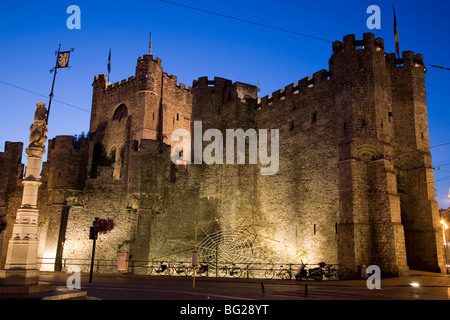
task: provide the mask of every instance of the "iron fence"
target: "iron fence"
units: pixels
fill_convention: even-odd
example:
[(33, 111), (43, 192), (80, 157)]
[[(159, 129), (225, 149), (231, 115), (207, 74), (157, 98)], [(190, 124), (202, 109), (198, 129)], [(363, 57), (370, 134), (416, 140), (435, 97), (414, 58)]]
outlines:
[[(298, 263), (241, 263), (225, 262), (217, 264), (205, 262), (200, 262), (195, 268), (195, 273), (196, 277), (238, 278), (271, 279), (285, 279), (283, 280), (295, 279), (302, 265)], [(174, 276), (183, 276), (192, 277), (194, 273), (194, 269), (189, 261), (157, 260), (126, 260), (126, 270), (118, 270), (119, 265), (118, 260), (108, 259), (95, 259), (93, 270), (97, 273), (118, 273), (143, 275)], [(62, 266), (60, 270), (55, 270), (55, 258), (38, 258), (38, 266), (41, 270), (66, 272), (70, 266), (78, 266), (81, 272), (90, 272), (91, 258), (64, 258), (57, 264)], [(324, 280), (352, 279), (356, 279), (360, 277), (360, 273), (355, 271), (341, 268), (336, 264), (328, 264), (324, 269)], [(307, 270), (318, 267), (318, 264), (303, 264)]]

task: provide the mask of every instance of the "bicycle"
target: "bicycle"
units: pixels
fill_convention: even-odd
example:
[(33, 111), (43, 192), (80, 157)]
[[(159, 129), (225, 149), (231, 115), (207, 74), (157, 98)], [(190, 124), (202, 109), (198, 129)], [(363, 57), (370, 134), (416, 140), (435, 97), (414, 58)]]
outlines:
[(208, 274), (208, 264), (201, 264), (199, 268), (197, 269), (196, 270), (196, 274), (197, 274), (201, 276), (207, 276)]
[(233, 262), (232, 267), (225, 266), (218, 269), (218, 276), (220, 277), (224, 277), (228, 274), (233, 277), (236, 278), (240, 278), (242, 274), (242, 270), (240, 267), (236, 267), (234, 263)]
[(331, 265), (327, 265), (325, 268), (324, 272), (324, 276), (329, 280), (337, 280), (338, 278), (338, 270)]
[(151, 275), (151, 273), (152, 273), (154, 269), (153, 265), (149, 265), (147, 266), (146, 275)]
[(166, 276), (172, 275), (173, 271), (173, 268), (169, 266), (171, 265), (163, 264), (161, 261), (160, 267), (154, 269), (157, 274), (162, 275), (168, 275)]
[(175, 273), (181, 276), (191, 276), (193, 272), (193, 267), (189, 266), (186, 266), (182, 263), (184, 262), (180, 262), (181, 265), (177, 266), (173, 266)]
[(264, 275), (266, 279), (272, 279), (276, 276), (281, 279), (286, 280), (292, 279), (291, 278), (292, 274), (290, 270), (282, 267), (284, 266), (282, 265), (280, 265), (280, 269), (279, 270), (275, 270), (273, 267), (269, 269), (266, 270)]

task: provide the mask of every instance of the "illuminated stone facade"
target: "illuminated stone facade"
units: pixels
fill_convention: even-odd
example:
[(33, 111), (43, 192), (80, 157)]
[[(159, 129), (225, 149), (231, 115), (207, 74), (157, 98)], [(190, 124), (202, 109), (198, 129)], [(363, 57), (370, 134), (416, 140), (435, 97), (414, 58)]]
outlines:
[[(59, 136), (49, 141), (47, 161), (44, 165), (40, 204), (40, 256), (57, 262), (42, 267), (60, 269), (64, 258), (88, 259), (90, 255), (89, 227), (95, 217), (114, 218), (117, 227), (110, 233), (99, 237), (96, 257), (100, 259), (117, 259), (117, 252), (129, 252), (134, 260), (189, 260), (194, 246), (194, 224), (200, 228), (199, 240), (219, 231), (226, 236), (243, 229), (250, 234), (247, 254), (257, 254), (251, 261), (293, 263), (316, 263), (324, 261), (357, 271), (359, 265), (379, 265), (384, 275), (399, 275), (410, 268), (441, 272), (444, 267), (443, 249), (438, 207), (435, 197), (428, 131), (424, 62), (420, 54), (404, 51), (402, 60), (385, 53), (383, 40), (366, 33), (361, 41), (350, 35), (334, 43), (328, 71), (322, 70), (266, 97), (258, 98), (256, 86), (218, 78), (200, 78), (190, 87), (177, 83), (177, 77), (164, 73), (159, 59), (149, 55), (138, 58), (135, 76), (114, 84), (107, 82), (105, 75), (95, 76), (89, 139)], [(170, 159), (171, 133), (178, 128), (191, 130), (195, 120), (202, 120), (203, 129), (279, 129), (279, 172), (275, 175), (260, 175), (260, 165), (218, 165), (194, 164), (175, 166)], [(7, 211), (11, 214), (17, 209), (16, 189), (5, 193)], [(0, 174), (18, 175), (12, 168)], [(217, 250), (224, 255), (219, 241)]]

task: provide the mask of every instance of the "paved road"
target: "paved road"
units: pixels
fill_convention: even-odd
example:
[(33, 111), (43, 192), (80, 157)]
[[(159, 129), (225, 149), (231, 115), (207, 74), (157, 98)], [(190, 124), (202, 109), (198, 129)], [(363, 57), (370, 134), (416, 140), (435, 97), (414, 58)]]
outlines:
[[(126, 275), (94, 275), (92, 283), (88, 283), (88, 274), (81, 274), (81, 290), (87, 291), (88, 297), (105, 300), (240, 300), (244, 301), (251, 300), (450, 300), (450, 276), (431, 274), (420, 274), (410, 277), (381, 280), (381, 289), (368, 290), (365, 280), (351, 281), (305, 281), (299, 282), (292, 280), (225, 279), (205, 278), (196, 278), (194, 289), (192, 278), (178, 277)], [(41, 273), (40, 281), (50, 282), (55, 286), (65, 286), (69, 275), (64, 273)], [(410, 282), (417, 282), (421, 285), (417, 287), (411, 286)], [(304, 287), (308, 285), (306, 293)]]
[[(279, 320), (283, 318), (293, 319), (302, 318), (337, 319), (341, 316), (363, 318), (369, 315), (393, 317), (395, 312), (404, 319), (408, 315), (417, 316), (418, 310), (430, 308), (425, 303), (430, 300), (442, 300), (445, 304), (437, 308), (433, 304), (433, 310), (444, 310), (448, 308), (450, 299), (450, 276), (422, 273), (418, 273), (405, 277), (381, 280), (381, 289), (368, 290), (365, 280), (351, 281), (322, 281), (298, 282), (294, 280), (225, 279), (207, 278), (196, 278), (194, 289), (192, 278), (177, 277), (125, 275), (94, 275), (93, 282), (89, 283), (88, 274), (81, 274), (81, 289), (76, 292), (87, 292), (88, 301), (78, 303), (71, 301), (61, 302), (53, 307), (42, 301), (36, 302), (11, 301), (1, 303), (7, 308), (12, 308), (24, 316), (28, 313), (32, 318), (39, 312), (60, 317), (75, 316), (92, 318), (113, 319), (120, 317), (159, 318), (171, 320), (176, 319), (260, 319), (270, 319)], [(54, 289), (65, 288), (70, 274), (64, 273), (42, 272), (39, 281), (52, 283)], [(420, 283), (418, 287), (410, 286), (411, 282)], [(304, 288), (307, 283), (307, 295)]]

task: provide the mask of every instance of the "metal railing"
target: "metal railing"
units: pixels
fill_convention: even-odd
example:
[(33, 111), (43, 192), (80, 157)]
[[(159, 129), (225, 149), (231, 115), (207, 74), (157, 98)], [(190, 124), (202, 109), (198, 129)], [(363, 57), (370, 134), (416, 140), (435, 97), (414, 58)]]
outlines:
[[(195, 269), (196, 277), (238, 278), (271, 279), (285, 279), (283, 280), (295, 279), (298, 272), (302, 264), (294, 263), (240, 263), (226, 262), (217, 264), (204, 262), (199, 262)], [(192, 276), (194, 271), (190, 261), (156, 260), (127, 260), (127, 270), (118, 271), (118, 260), (106, 259), (95, 259), (93, 271), (97, 273), (117, 273), (121, 272), (127, 274), (169, 276)], [(91, 258), (80, 259), (76, 258), (62, 258), (61, 263), (61, 271), (54, 268), (56, 259), (52, 258), (38, 258), (38, 266), (41, 270), (66, 272), (70, 266), (78, 266), (82, 272), (90, 272)], [(359, 277), (358, 273), (350, 270), (341, 270), (337, 264), (329, 264), (324, 269), (324, 280), (349, 279), (356, 279)], [(318, 264), (306, 264), (306, 269), (318, 267)]]

